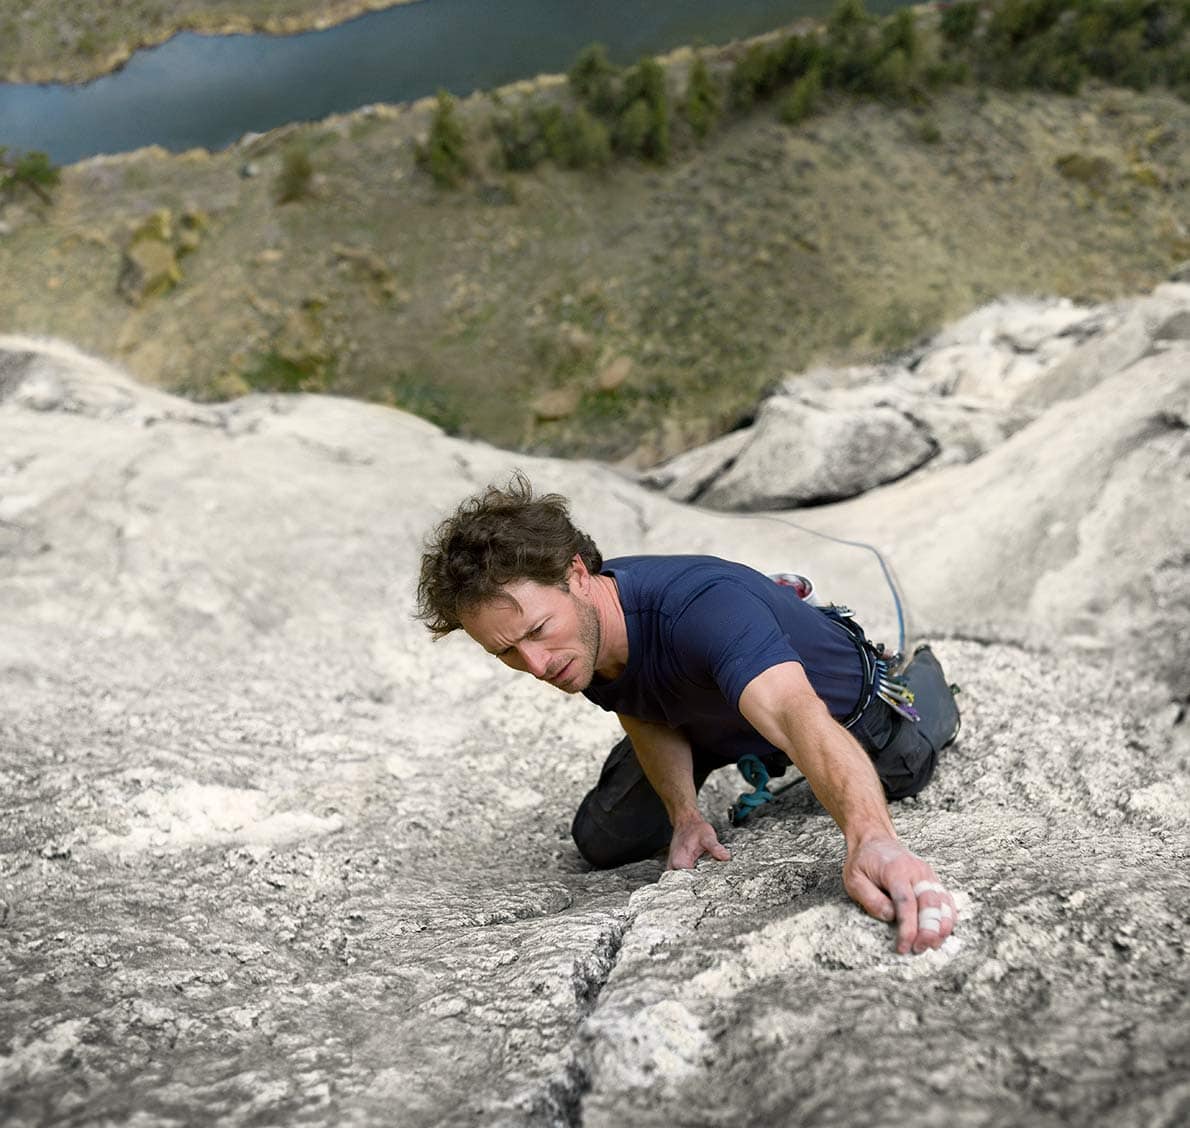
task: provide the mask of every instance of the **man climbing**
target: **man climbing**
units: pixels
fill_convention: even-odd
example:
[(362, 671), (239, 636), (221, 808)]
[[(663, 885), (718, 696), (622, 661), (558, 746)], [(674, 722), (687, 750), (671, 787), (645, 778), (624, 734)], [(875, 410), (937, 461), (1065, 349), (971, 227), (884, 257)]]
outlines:
[(528, 480), (518, 473), (504, 489), (493, 487), (466, 501), (431, 536), (421, 562), (418, 614), (437, 638), (460, 628), (504, 664), (616, 712), (627, 736), (610, 753), (595, 787), (582, 801), (571, 829), (579, 850), (593, 866), (607, 867), (647, 858), (667, 846), (670, 868), (690, 868), (705, 854), (724, 862), (730, 855), (697, 807), (697, 791), (711, 771), (752, 754), (778, 775), (792, 760), (845, 837), (844, 887), (870, 915), (896, 925), (899, 953), (939, 947), (955, 925), (955, 904), (928, 863), (905, 848), (896, 836), (885, 800), (915, 795), (932, 776), (937, 752), (955, 737), (959, 714), (938, 662), (928, 648), (920, 648), (900, 679), (889, 677), (881, 656), (850, 619), (822, 611), (747, 566), (704, 556), (634, 556), (604, 561), (593, 541), (570, 522), (567, 501), (559, 495), (535, 496)]

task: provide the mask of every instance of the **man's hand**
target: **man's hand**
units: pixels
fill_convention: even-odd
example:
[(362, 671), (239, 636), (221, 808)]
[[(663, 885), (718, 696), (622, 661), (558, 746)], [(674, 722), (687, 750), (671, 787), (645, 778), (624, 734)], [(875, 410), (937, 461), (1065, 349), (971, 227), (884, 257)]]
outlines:
[(897, 926), (896, 950), (902, 954), (939, 947), (954, 928), (957, 916), (953, 899), (940, 882), (929, 864), (909, 851), (893, 838), (871, 838), (849, 851), (844, 867), (844, 886), (851, 898), (873, 917), (891, 923), (895, 919)]
[(686, 818), (680, 819), (674, 829), (669, 850), (668, 869), (691, 869), (705, 853), (719, 861), (730, 860), (730, 852), (720, 844), (714, 828), (697, 813)]

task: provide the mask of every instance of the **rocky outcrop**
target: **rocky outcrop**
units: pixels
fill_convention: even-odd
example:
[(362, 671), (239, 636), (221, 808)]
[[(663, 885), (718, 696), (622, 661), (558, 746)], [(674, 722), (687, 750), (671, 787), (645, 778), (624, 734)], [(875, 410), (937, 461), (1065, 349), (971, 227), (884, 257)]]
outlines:
[(1168, 283), (1146, 297), (1101, 307), (1078, 307), (1067, 301), (1005, 299), (989, 304), (950, 327), (900, 363), (842, 370), (818, 370), (785, 379), (777, 393), (763, 402), (752, 425), (646, 472), (641, 480), (677, 500), (697, 502), (710, 508), (742, 511), (801, 507), (852, 497), (916, 471), (972, 461), (998, 446), (1046, 408), (1083, 394), (1151, 354), (1176, 349), (1185, 338), (1184, 320), (1190, 318), (1190, 291), (1184, 283)]
[(929, 434), (904, 412), (884, 403), (844, 405), (834, 400), (830, 406), (806, 397), (784, 396), (770, 398), (762, 406), (751, 437), (730, 463), (696, 498), (706, 506), (724, 509), (776, 509), (841, 500), (910, 473), (934, 456), (938, 447)]
[[(898, 406), (930, 434), (940, 453), (891, 491), (883, 487), (816, 515), (815, 529), (879, 545), (891, 556), (920, 628), (1016, 639), (1045, 648), (1058, 638), (1081, 653), (1101, 653), (1159, 674), (1180, 698), (1190, 694), (1184, 648), (1170, 640), (1190, 636), (1190, 494), (1186, 404), (1190, 391), (1190, 349), (1179, 328), (1190, 305), (1190, 285), (1170, 283), (1133, 302), (1076, 312), (1063, 304), (997, 302), (952, 327), (903, 366), (842, 373), (840, 388), (827, 389), (829, 372), (794, 378), (764, 408), (810, 394), (820, 404), (836, 404), (840, 419), (866, 399)], [(770, 482), (803, 474), (790, 451), (796, 435), (767, 433), (758, 423), (651, 471), (644, 480), (703, 505), (743, 509), (780, 507)], [(774, 453), (751, 494), (743, 492), (754, 445)], [(902, 464), (890, 460), (884, 478), (897, 478)], [(1028, 376), (1012, 375), (1014, 365), (1027, 365)], [(967, 393), (951, 395), (957, 380)]]
[[(869, 555), (756, 515), (731, 515), (678, 504), (601, 466), (529, 458), (450, 438), (424, 421), (383, 407), (317, 396), (248, 396), (222, 406), (196, 406), (153, 391), (64, 346), (0, 337), (0, 806), (1, 1105), (6, 1125), (102, 1121), (442, 1125), (624, 1125), (920, 1122), (1176, 1124), (1184, 1111), (1190, 1006), (1184, 957), (1170, 941), (1190, 912), (1182, 868), (1189, 807), (1185, 705), (1148, 677), (1186, 637), (1187, 371), (1184, 340), (1174, 342), (1046, 411), (988, 451), (797, 517), (822, 532), (881, 544), (963, 696), (964, 730), (929, 789), (893, 812), (900, 831), (960, 893), (961, 926), (937, 954), (895, 957), (886, 927), (863, 916), (842, 894), (838, 832), (802, 786), (738, 831), (722, 825), (739, 776), (713, 775), (702, 795), (734, 858), (669, 876), (654, 862), (596, 874), (579, 863), (568, 837), (569, 817), (618, 731), (612, 718), (505, 669), (463, 638), (433, 644), (409, 615), (421, 537), (462, 496), (522, 465), (542, 488), (561, 490), (606, 552), (717, 551), (768, 570), (796, 566), (880, 633), (894, 624), (887, 592)], [(1135, 645), (1161, 616), (1152, 648)]]
[(169, 209), (159, 209), (147, 217), (132, 230), (122, 261), (116, 290), (132, 305), (139, 307), (152, 298), (167, 293), (183, 280), (179, 260), (198, 249), (210, 220), (205, 213), (198, 210), (186, 210), (176, 222)]

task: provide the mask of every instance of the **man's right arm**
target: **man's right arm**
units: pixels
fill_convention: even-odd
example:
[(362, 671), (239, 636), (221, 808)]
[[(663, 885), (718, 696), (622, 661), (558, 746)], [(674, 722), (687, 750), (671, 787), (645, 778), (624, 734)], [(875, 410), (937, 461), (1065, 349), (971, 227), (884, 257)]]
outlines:
[(691, 747), (685, 737), (675, 729), (620, 714), (619, 719), (632, 744), (643, 771), (665, 806), (673, 829), (668, 864), (671, 869), (690, 869), (705, 853), (722, 862), (730, 858), (729, 852), (720, 844), (713, 828), (703, 817), (697, 805), (697, 796), (693, 775)]

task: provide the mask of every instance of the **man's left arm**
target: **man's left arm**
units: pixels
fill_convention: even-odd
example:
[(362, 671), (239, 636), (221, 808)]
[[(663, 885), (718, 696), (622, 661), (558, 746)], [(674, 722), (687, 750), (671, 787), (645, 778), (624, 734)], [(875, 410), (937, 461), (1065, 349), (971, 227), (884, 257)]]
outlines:
[(790, 661), (771, 666), (748, 683), (739, 699), (740, 712), (765, 739), (788, 754), (843, 832), (847, 851), (843, 873), (846, 892), (873, 917), (897, 924), (897, 951), (903, 953), (938, 947), (954, 928), (955, 914), (954, 901), (938, 880), (931, 866), (905, 848), (897, 838), (878, 777), (869, 757), (849, 731), (835, 721), (807, 679), (801, 663)]

